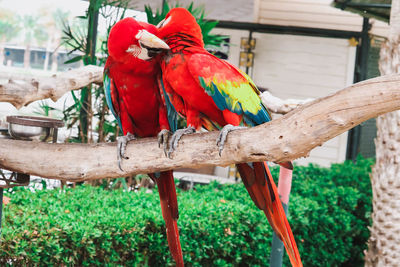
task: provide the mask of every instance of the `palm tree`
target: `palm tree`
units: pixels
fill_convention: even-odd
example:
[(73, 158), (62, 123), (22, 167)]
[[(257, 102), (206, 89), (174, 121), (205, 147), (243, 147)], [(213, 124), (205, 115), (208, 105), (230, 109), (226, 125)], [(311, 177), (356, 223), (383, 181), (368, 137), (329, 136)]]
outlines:
[[(365, 266), (399, 266), (400, 262), (400, 111), (389, 113), (377, 118), (377, 137), (375, 141), (376, 149), (376, 164), (373, 169), (371, 179), (373, 194), (373, 203), (372, 224), (370, 238), (368, 242), (368, 250), (365, 255)], [(392, 0), (391, 14), (390, 19), (390, 31), (388, 40), (384, 43), (381, 49), (380, 60), (380, 70), (382, 75), (400, 73), (400, 0)]]
[(4, 46), (7, 41), (9, 41), (17, 35), (20, 30), (18, 26), (18, 24), (14, 18), (16, 16), (11, 11), (3, 9), (4, 10), (0, 10), (0, 65), (3, 65), (4, 59)]
[[(53, 18), (52, 22), (51, 33), (52, 38), (49, 38), (53, 48), (55, 48), (52, 55), (52, 65), (51, 69), (53, 73), (54, 72), (57, 71), (58, 61), (57, 62), (58, 52), (58, 48), (60, 47), (61, 43), (62, 34), (62, 30), (68, 18), (69, 14), (69, 12), (65, 12), (58, 8), (52, 13), (52, 18)], [(49, 54), (48, 47), (46, 50), (46, 54), (45, 63), (48, 62), (48, 58)], [(45, 66), (45, 70), (47, 70), (47, 66)]]
[(19, 19), (21, 22), (22, 32), (24, 36), (24, 43), (26, 47), (25, 49), (24, 58), (24, 67), (29, 69), (30, 65), (30, 52), (31, 46), (34, 41), (40, 43), (47, 39), (47, 33), (44, 29), (43, 25), (42, 25), (38, 23), (39, 19), (39, 17), (38, 16), (30, 15), (25, 15)]

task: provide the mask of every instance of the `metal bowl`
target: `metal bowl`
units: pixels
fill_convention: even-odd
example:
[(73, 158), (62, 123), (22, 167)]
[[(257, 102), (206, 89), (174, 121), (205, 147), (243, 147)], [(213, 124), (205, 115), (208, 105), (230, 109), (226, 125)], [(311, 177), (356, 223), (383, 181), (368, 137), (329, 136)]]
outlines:
[(36, 139), (34, 140), (46, 141), (50, 135), (51, 129), (61, 127), (65, 124), (62, 121), (54, 119), (49, 118), (26, 116), (8, 116), (7, 118), (9, 135), (16, 139), (29, 140)]
[(26, 140), (37, 139), (41, 140), (44, 139), (48, 139), (46, 138), (49, 134), (50, 128), (42, 127), (30, 126), (14, 124), (15, 123), (9, 123), (8, 129), (9, 133), (13, 138), (18, 139)]

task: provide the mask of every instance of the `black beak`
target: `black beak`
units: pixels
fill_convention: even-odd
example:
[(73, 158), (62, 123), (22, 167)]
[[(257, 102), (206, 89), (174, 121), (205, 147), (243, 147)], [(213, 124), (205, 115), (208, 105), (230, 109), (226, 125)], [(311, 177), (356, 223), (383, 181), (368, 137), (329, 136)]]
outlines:
[(147, 51), (149, 57), (153, 57), (165, 51), (167, 51), (170, 49), (166, 49), (157, 47), (158, 48), (154, 47), (150, 47), (143, 44), (141, 44), (142, 47), (146, 49), (147, 49), (148, 53)]

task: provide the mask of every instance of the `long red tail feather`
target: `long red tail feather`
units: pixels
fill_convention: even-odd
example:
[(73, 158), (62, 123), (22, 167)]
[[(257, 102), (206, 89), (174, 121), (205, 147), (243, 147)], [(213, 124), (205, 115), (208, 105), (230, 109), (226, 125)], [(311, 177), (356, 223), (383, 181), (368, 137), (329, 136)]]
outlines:
[(176, 267), (183, 267), (184, 265), (183, 256), (179, 238), (179, 233), (177, 225), (177, 221), (179, 216), (178, 209), (177, 199), (174, 180), (172, 171), (165, 172), (161, 172), (158, 178), (155, 174), (151, 175), (153, 179), (157, 183), (160, 199), (162, 214), (166, 224), (167, 238), (170, 251), (176, 263)]
[(291, 262), (292, 266), (299, 267), (303, 267), (298, 250), (292, 231), (288, 222), (281, 203), (276, 186), (272, 178), (272, 176), (266, 163), (264, 162), (257, 162), (255, 163), (246, 163), (236, 164), (244, 184), (250, 196), (255, 204), (259, 209), (263, 210), (271, 226), (276, 234), (283, 242)]

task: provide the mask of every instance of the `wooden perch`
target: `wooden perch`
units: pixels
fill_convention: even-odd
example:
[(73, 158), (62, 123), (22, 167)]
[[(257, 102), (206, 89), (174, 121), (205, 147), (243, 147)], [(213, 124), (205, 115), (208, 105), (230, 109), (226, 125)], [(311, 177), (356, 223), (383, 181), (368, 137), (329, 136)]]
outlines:
[(301, 100), (297, 99), (289, 99), (283, 100), (279, 98), (274, 96), (270, 93), (268, 91), (264, 91), (261, 95), (261, 98), (264, 105), (268, 108), (270, 112), (278, 114), (285, 114), (307, 103), (312, 101), (313, 99), (310, 98)]
[[(34, 101), (49, 98), (55, 101), (69, 91), (80, 89), (93, 83), (101, 84), (103, 76), (103, 68), (98, 66), (89, 65), (87, 66), (72, 70), (50, 77), (34, 77), (34, 76), (16, 72), (15, 68), (5, 67), (0, 67), (0, 102), (8, 102), (12, 104), (18, 109)], [(311, 101), (312, 99), (299, 100), (293, 99), (282, 100), (265, 91), (261, 95), (262, 101), (272, 113), (285, 114), (303, 104)]]
[(0, 139), (0, 167), (12, 170), (45, 177), (69, 180), (84, 180), (119, 177), (139, 173), (146, 173), (184, 167), (199, 167), (209, 165), (227, 165), (231, 163), (266, 160), (275, 162), (292, 160), (302, 157), (307, 156), (311, 149), (321, 145), (326, 141), (346, 131), (360, 123), (374, 117), (400, 108), (400, 75), (380, 77), (362, 82), (344, 89), (332, 95), (311, 102), (271, 122), (249, 129), (239, 130), (229, 134), (226, 145), (220, 158), (216, 144), (217, 132), (194, 134), (183, 137), (177, 150), (173, 155), (173, 159), (166, 158), (158, 146), (155, 138), (148, 138), (130, 142), (127, 149), (128, 160), (123, 160), (124, 173), (117, 168), (116, 143), (88, 144), (54, 144)]
[(0, 70), (0, 102), (8, 102), (19, 108), (32, 102), (38, 100), (49, 98), (55, 101), (69, 91), (76, 90), (94, 83), (102, 83), (103, 73), (103, 68), (97, 66), (89, 65), (80, 68), (71, 70), (51, 77), (44, 77), (36, 78), (7, 72), (7, 68), (3, 66)]

